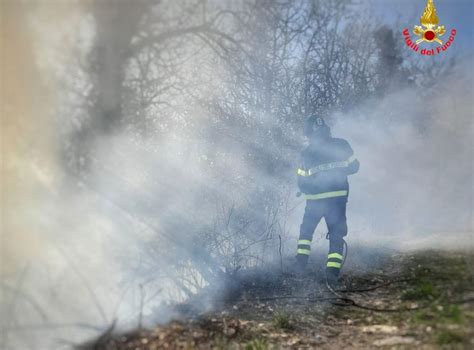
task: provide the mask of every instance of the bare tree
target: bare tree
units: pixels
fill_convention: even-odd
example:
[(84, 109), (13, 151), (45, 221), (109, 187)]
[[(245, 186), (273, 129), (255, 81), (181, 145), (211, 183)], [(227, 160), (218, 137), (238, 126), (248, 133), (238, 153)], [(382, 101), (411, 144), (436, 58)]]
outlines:
[[(302, 123), (310, 115), (330, 116), (333, 111), (354, 108), (368, 98), (389, 91), (387, 81), (407, 76), (400, 53), (388, 49), (396, 46), (396, 38), (390, 30), (368, 20), (369, 12), (359, 17), (355, 4), (349, 0), (281, 1), (239, 0), (231, 3), (193, 0), (182, 2), (161, 1), (107, 2), (96, 0), (91, 8), (96, 29), (87, 72), (91, 80), (89, 120), (79, 128), (76, 149), (92, 162), (99, 177), (107, 178), (108, 191), (84, 177), (84, 182), (108, 200), (117, 204), (126, 216), (131, 214), (153, 238), (142, 245), (144, 259), (135, 270), (143, 272), (143, 278), (157, 276), (170, 278), (184, 295), (189, 296), (204, 285), (216, 283), (241, 268), (275, 260), (280, 244), (281, 235), (286, 234), (285, 221), (298, 153), (302, 146)], [(124, 129), (130, 130), (139, 141), (178, 136), (184, 151), (171, 160), (161, 153), (167, 150), (156, 140), (156, 154), (138, 146), (133, 155), (146, 161), (144, 173), (146, 191), (122, 174), (107, 170), (103, 160), (95, 160), (93, 141), (100, 136), (112, 134)], [(119, 163), (127, 163), (130, 159), (111, 149), (106, 150)]]

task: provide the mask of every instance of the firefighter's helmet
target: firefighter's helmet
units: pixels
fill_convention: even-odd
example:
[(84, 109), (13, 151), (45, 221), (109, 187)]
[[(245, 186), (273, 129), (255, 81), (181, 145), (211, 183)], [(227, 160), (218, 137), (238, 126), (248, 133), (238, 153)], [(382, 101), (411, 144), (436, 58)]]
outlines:
[(306, 137), (310, 138), (319, 134), (329, 131), (329, 128), (323, 118), (314, 116), (312, 116), (307, 119), (304, 129), (304, 133)]

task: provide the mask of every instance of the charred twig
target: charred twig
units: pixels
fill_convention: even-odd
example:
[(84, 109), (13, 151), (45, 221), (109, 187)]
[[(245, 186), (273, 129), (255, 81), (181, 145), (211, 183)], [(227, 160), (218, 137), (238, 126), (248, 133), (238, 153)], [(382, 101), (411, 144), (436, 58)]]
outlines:
[(138, 328), (140, 331), (142, 327), (143, 311), (145, 294), (143, 286), (144, 285), (140, 283), (139, 285), (140, 293), (140, 303), (138, 321)]
[(22, 297), (31, 304), (31, 305), (36, 311), (43, 321), (47, 321), (48, 317), (44, 311), (41, 307), (33, 297), (18, 289), (10, 286), (3, 281), (0, 281), (0, 287), (12, 293), (16, 293), (17, 296), (21, 296)]
[(281, 271), (283, 271), (283, 267), (282, 252), (282, 239), (280, 234), (278, 235), (279, 239), (279, 249), (280, 263), (280, 267)]
[[(329, 302), (334, 305), (339, 306), (351, 306), (370, 311), (379, 312), (395, 312), (414, 311), (426, 308), (432, 306), (433, 302), (415, 307), (405, 308), (378, 308), (367, 305), (361, 304), (353, 299), (348, 297), (344, 297), (334, 293), (334, 297), (322, 297), (302, 296), (284, 295), (280, 296), (264, 297), (249, 299), (245, 299), (245, 301), (254, 301), (258, 302), (267, 301), (288, 299), (303, 300), (309, 303), (324, 302)], [(351, 289), (339, 290), (336, 292), (347, 293), (352, 293), (372, 291), (396, 283), (408, 282), (413, 280), (413, 278), (408, 279), (400, 279), (386, 282), (373, 287), (362, 289)], [(474, 298), (470, 298), (451, 302), (451, 304), (461, 304), (474, 302)]]
[(359, 289), (347, 289), (337, 290), (338, 292), (345, 293), (356, 293), (372, 291), (397, 283), (409, 282), (410, 281), (414, 280), (413, 278), (409, 278), (407, 279), (403, 279), (388, 281), (388, 282), (376, 285), (376, 286)]
[(88, 281), (75, 265), (66, 253), (58, 246), (57, 248), (69, 264), (72, 269), (83, 283), (85, 287), (89, 293), (91, 298), (93, 302), (96, 306), (99, 313), (103, 319), (103, 321), (107, 323), (107, 318), (106, 314), (95, 293), (90, 285)]
[(111, 336), (115, 328), (116, 324), (116, 320), (114, 320), (110, 326), (95, 340), (82, 346), (76, 348), (77, 350), (98, 349), (100, 348), (100, 345), (104, 344)]

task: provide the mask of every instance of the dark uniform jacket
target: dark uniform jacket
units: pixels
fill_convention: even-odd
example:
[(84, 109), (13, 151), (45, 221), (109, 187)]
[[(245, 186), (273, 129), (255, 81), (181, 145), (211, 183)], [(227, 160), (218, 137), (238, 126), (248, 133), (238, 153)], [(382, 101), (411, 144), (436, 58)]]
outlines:
[(298, 174), (298, 185), (302, 193), (309, 194), (318, 194), (336, 191), (348, 191), (348, 183), (347, 176), (356, 173), (359, 168), (359, 161), (353, 157), (353, 150), (346, 140), (329, 136), (318, 140), (313, 140), (309, 146), (303, 150), (301, 165), (297, 172)]

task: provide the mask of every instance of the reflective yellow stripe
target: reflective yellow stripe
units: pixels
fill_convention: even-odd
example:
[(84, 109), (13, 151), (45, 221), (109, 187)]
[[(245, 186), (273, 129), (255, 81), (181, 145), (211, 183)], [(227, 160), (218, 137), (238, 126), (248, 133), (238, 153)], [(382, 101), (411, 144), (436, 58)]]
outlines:
[(299, 239), (301, 240), (298, 240), (298, 244), (311, 245), (312, 241), (303, 239)]
[(304, 249), (301, 248), (297, 249), (297, 254), (311, 255), (310, 254), (310, 250), (308, 249)]
[(321, 164), (312, 168), (308, 169), (307, 171), (303, 169), (299, 168), (297, 169), (296, 173), (300, 176), (310, 176), (315, 174), (319, 172), (340, 168), (348, 167), (350, 163), (351, 163), (356, 160), (355, 156), (353, 155), (344, 161), (340, 161), (336, 162)]
[(304, 170), (305, 169), (298, 168), (297, 171), (297, 175), (304, 176), (308, 176), (311, 175)]
[(327, 262), (327, 267), (330, 267), (341, 268), (341, 263), (337, 262)]
[(348, 158), (347, 162), (350, 163), (356, 160), (356, 158), (353, 154), (352, 156)]
[(302, 169), (301, 168), (297, 169), (297, 174), (301, 176), (310, 176), (315, 174), (319, 172), (326, 171), (338, 168), (341, 168), (348, 167), (350, 162), (351, 157), (348, 160), (322, 164), (319, 165), (309, 169), (306, 171)]
[(332, 253), (328, 255), (328, 259), (332, 258), (336, 258), (342, 260), (343, 260), (343, 256), (341, 254), (337, 253)]
[(335, 191), (322, 193), (316, 194), (306, 194), (304, 195), (305, 199), (310, 200), (316, 200), (328, 198), (343, 196), (345, 196), (349, 193), (348, 192), (347, 190), (342, 190), (340, 191)]
[(320, 164), (310, 169), (306, 170), (299, 168), (296, 170), (296, 174), (300, 175), (301, 176), (310, 176), (320, 172), (323, 171), (339, 168), (345, 168), (349, 166), (349, 164), (353, 162), (357, 158), (353, 155), (346, 159), (348, 160), (343, 160), (339, 162), (328, 163), (324, 164)]

